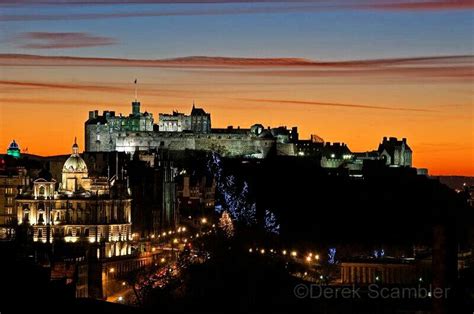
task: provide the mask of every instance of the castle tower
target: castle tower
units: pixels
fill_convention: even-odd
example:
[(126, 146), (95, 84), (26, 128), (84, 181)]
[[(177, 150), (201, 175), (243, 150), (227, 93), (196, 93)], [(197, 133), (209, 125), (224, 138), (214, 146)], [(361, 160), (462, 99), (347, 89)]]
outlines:
[(140, 115), (140, 102), (139, 102), (136, 100), (132, 102), (132, 113), (135, 117), (136, 116)]

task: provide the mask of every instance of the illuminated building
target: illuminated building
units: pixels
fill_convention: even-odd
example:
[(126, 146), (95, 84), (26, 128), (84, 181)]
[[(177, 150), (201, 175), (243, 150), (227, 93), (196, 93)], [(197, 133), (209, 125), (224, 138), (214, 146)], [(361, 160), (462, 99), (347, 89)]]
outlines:
[(15, 158), (20, 158), (21, 155), (19, 145), (13, 140), (11, 144), (9, 146), (7, 150), (7, 155), (11, 156)]
[(131, 238), (131, 199), (124, 178), (120, 178), (117, 172), (112, 178), (102, 177), (88, 177), (88, 168), (78, 152), (79, 146), (74, 142), (72, 155), (65, 162), (62, 171), (62, 182), (58, 184), (47, 171), (42, 171), (34, 181), (31, 188), (21, 192), (16, 199), (17, 219), (20, 224), (29, 224), (33, 230), (33, 242), (51, 243), (57, 241), (82, 244), (86, 246), (93, 244), (97, 247), (97, 258), (104, 258), (127, 255), (131, 253), (129, 242)]
[[(29, 178), (25, 169), (21, 167), (18, 167), (13, 169), (0, 169), (0, 239), (10, 239), (14, 234), (14, 227), (17, 221), (17, 215), (15, 205), (15, 198), (22, 188), (28, 185)], [(0, 159), (3, 163), (3, 159)]]

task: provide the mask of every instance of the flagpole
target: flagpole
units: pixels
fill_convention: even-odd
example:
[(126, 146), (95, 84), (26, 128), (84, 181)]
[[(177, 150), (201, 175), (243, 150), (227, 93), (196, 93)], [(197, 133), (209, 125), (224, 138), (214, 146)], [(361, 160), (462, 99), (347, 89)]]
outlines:
[(135, 102), (137, 102), (137, 80), (136, 78), (134, 84), (135, 82)]

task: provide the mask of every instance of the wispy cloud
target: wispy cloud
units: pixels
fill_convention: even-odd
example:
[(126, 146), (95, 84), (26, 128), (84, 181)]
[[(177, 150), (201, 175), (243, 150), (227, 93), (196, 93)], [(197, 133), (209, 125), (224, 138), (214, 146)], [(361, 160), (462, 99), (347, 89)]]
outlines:
[[(144, 17), (183, 16), (216, 15), (285, 13), (316, 12), (332, 10), (373, 10), (396, 11), (422, 11), (445, 10), (462, 10), (474, 8), (474, 0), (436, 0), (432, 1), (426, 0), (401, 1), (393, 0), (301, 0), (294, 1), (284, 0), (180, 0), (176, 1), (164, 0), (104, 0), (100, 1), (86, 0), (5, 0), (1, 3), (6, 6), (13, 5), (17, 6), (26, 5), (84, 5), (88, 6), (93, 5), (149, 4), (157, 5), (144, 11), (139, 7), (135, 8), (131, 7), (127, 12), (111, 10), (107, 12), (75, 12), (48, 14), (10, 14), (6, 12), (0, 15), (0, 21), (25, 21), (48, 20), (79, 20), (108, 19)], [(161, 6), (167, 4), (179, 4), (172, 8)], [(199, 4), (208, 4), (205, 6), (196, 6)], [(230, 6), (226, 4), (235, 4)]]
[(394, 79), (417, 78), (443, 80), (465, 80), (474, 78), (474, 56), (467, 55), (461, 56), (441, 56), (429, 57), (380, 59), (337, 61), (319, 61), (297, 58), (241, 58), (219, 57), (188, 57), (168, 59), (158, 59), (152, 60), (138, 59), (100, 58), (57, 56), (48, 56), (13, 54), (0, 54), (0, 66), (83, 66), (106, 67), (133, 67), (168, 68), (195, 71), (205, 70), (223, 74), (283, 77), (369, 77)]
[(423, 112), (436, 112), (435, 110), (414, 108), (403, 107), (385, 106), (379, 106), (358, 104), (336, 103), (313, 101), (292, 100), (282, 99), (262, 99), (242, 98), (238, 98), (237, 100), (253, 102), (262, 103), (266, 103), (283, 104), (306, 105), (314, 106), (331, 107), (339, 107), (348, 108), (380, 110), (397, 111)]
[(15, 36), (11, 39), (19, 48), (30, 49), (48, 49), (71, 48), (82, 48), (89, 47), (106, 46), (116, 44), (116, 40), (112, 38), (93, 35), (88, 33), (76, 32), (25, 32)]

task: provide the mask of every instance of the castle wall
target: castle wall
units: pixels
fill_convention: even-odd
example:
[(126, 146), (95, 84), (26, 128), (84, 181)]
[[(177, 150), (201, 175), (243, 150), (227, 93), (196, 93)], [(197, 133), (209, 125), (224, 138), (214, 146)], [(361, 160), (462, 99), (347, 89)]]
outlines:
[(141, 151), (157, 148), (163, 148), (176, 151), (189, 150), (217, 151), (224, 156), (253, 156), (257, 158), (263, 158), (267, 156), (276, 144), (274, 139), (263, 139), (252, 136), (248, 134), (214, 134), (210, 133), (206, 134), (182, 133), (172, 132), (157, 132), (153, 133), (143, 132), (138, 133), (121, 133), (116, 140), (116, 147), (117, 151), (133, 153), (137, 149)]

